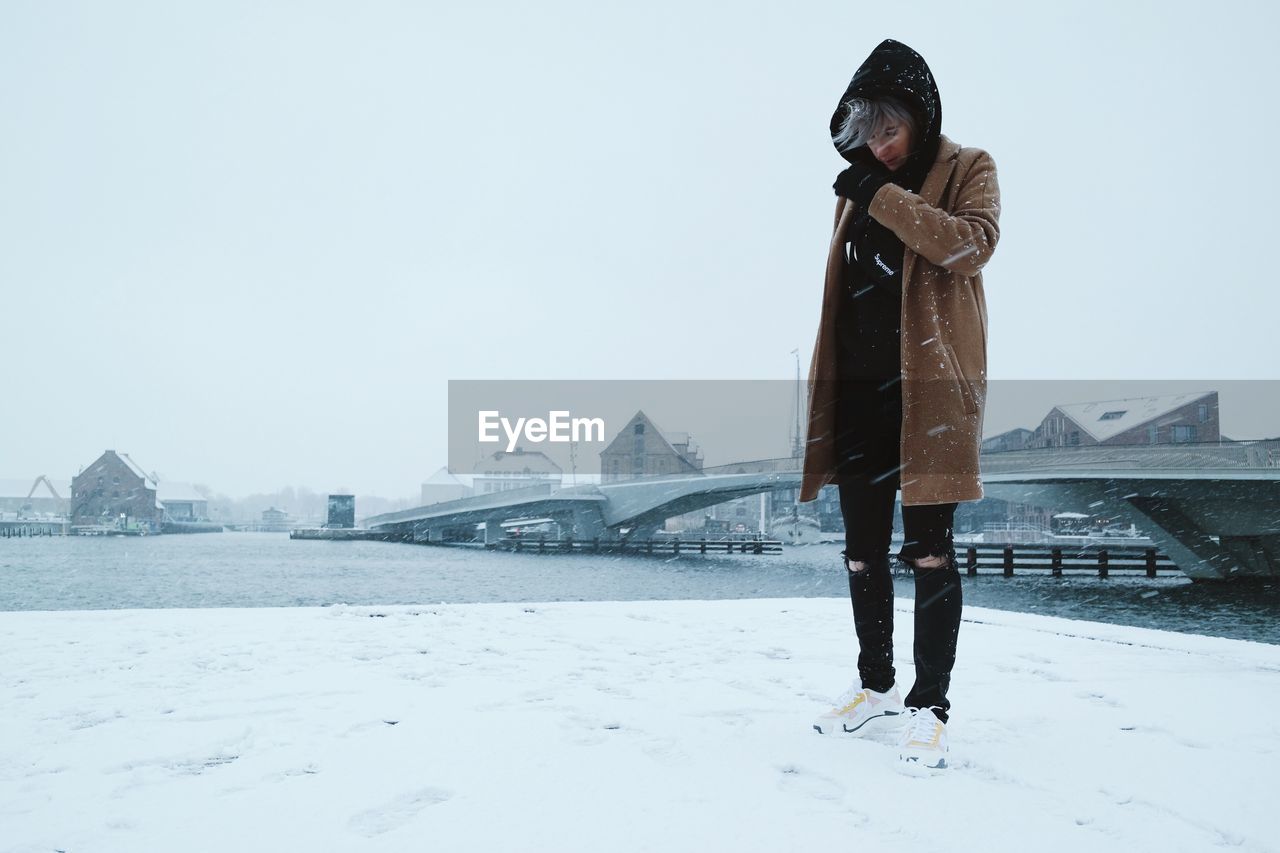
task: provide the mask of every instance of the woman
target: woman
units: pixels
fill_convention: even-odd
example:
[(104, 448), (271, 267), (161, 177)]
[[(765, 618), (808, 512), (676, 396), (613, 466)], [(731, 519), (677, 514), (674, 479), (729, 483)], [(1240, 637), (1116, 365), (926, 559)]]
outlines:
[[(866, 732), (877, 727), (901, 725), (899, 758), (914, 765), (946, 767), (949, 684), (961, 616), (962, 596), (951, 525), (958, 502), (982, 499), (978, 460), (986, 386), (986, 310), (981, 273), (998, 240), (999, 195), (995, 165), (985, 150), (961, 147), (942, 134), (939, 91), (923, 58), (905, 44), (885, 39), (855, 73), (831, 120), (832, 142), (851, 165), (836, 178), (836, 223), (828, 261), (822, 314), (810, 374), (809, 428), (800, 501), (814, 500), (825, 483), (836, 482), (846, 526), (845, 562), (859, 643), (858, 680), (814, 726), (820, 732)], [(915, 582), (914, 685), (903, 700), (897, 690), (892, 657), (893, 587), (889, 554), (895, 493), (901, 488), (904, 542), (896, 557), (913, 570)]]

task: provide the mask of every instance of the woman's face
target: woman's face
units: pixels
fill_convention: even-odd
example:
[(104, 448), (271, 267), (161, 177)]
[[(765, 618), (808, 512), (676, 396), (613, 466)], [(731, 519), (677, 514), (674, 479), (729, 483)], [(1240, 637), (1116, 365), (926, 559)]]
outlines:
[(868, 143), (868, 147), (874, 156), (891, 171), (895, 171), (906, 161), (911, 149), (911, 131), (908, 123), (890, 118), (879, 127)]

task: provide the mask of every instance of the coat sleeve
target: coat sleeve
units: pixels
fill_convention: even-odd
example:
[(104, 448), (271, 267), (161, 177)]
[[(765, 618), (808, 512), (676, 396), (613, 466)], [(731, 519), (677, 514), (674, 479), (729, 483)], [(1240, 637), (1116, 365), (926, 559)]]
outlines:
[(995, 164), (988, 152), (980, 151), (963, 177), (954, 196), (953, 213), (929, 205), (918, 195), (892, 183), (884, 185), (874, 196), (868, 211), (872, 217), (895, 233), (904, 245), (933, 264), (962, 275), (975, 276), (992, 256), (999, 237), (1000, 197)]

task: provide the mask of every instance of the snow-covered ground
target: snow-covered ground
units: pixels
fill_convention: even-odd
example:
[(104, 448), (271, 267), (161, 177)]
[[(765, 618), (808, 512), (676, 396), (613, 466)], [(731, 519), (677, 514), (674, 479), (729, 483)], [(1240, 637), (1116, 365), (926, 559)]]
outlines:
[[(856, 650), (848, 601), (837, 599), (2, 613), (0, 626), (0, 851), (680, 851), (1182, 851), (1275, 849), (1274, 770), (1280, 757), (1280, 647), (967, 607), (951, 694), (951, 768), (924, 778), (901, 774), (890, 743), (817, 735), (810, 722), (852, 680)], [(911, 601), (899, 599), (897, 650), (900, 685), (910, 687)]]

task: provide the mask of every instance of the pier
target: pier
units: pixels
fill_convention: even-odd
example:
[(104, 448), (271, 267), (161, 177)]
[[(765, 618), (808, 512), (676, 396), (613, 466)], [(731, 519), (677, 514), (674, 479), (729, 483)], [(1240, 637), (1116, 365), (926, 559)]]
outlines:
[(45, 536), (63, 536), (69, 533), (69, 524), (64, 520), (6, 520), (0, 522), (0, 538), (15, 538)]
[(1151, 578), (1156, 577), (1158, 571), (1166, 575), (1179, 574), (1180, 570), (1168, 556), (1151, 547), (1131, 546), (1060, 546), (993, 544), (963, 546), (957, 544), (957, 560), (969, 576), (979, 575), (979, 568), (993, 574), (996, 569), (1006, 577), (1012, 577), (1016, 571), (1049, 574), (1059, 578), (1066, 572), (1073, 574), (1093, 574), (1106, 579), (1114, 570), (1124, 574), (1142, 573)]
[(359, 528), (298, 528), (290, 531), (290, 539), (297, 540), (324, 541), (399, 541), (400, 537), (384, 531)]
[(737, 554), (779, 554), (784, 549), (780, 540), (749, 539), (681, 539), (677, 537), (651, 538), (640, 540), (595, 538), (588, 540), (565, 538), (558, 539), (538, 537), (505, 537), (489, 547), (517, 552), (538, 553), (571, 553), (575, 552), (649, 554), (703, 554), (714, 553)]

